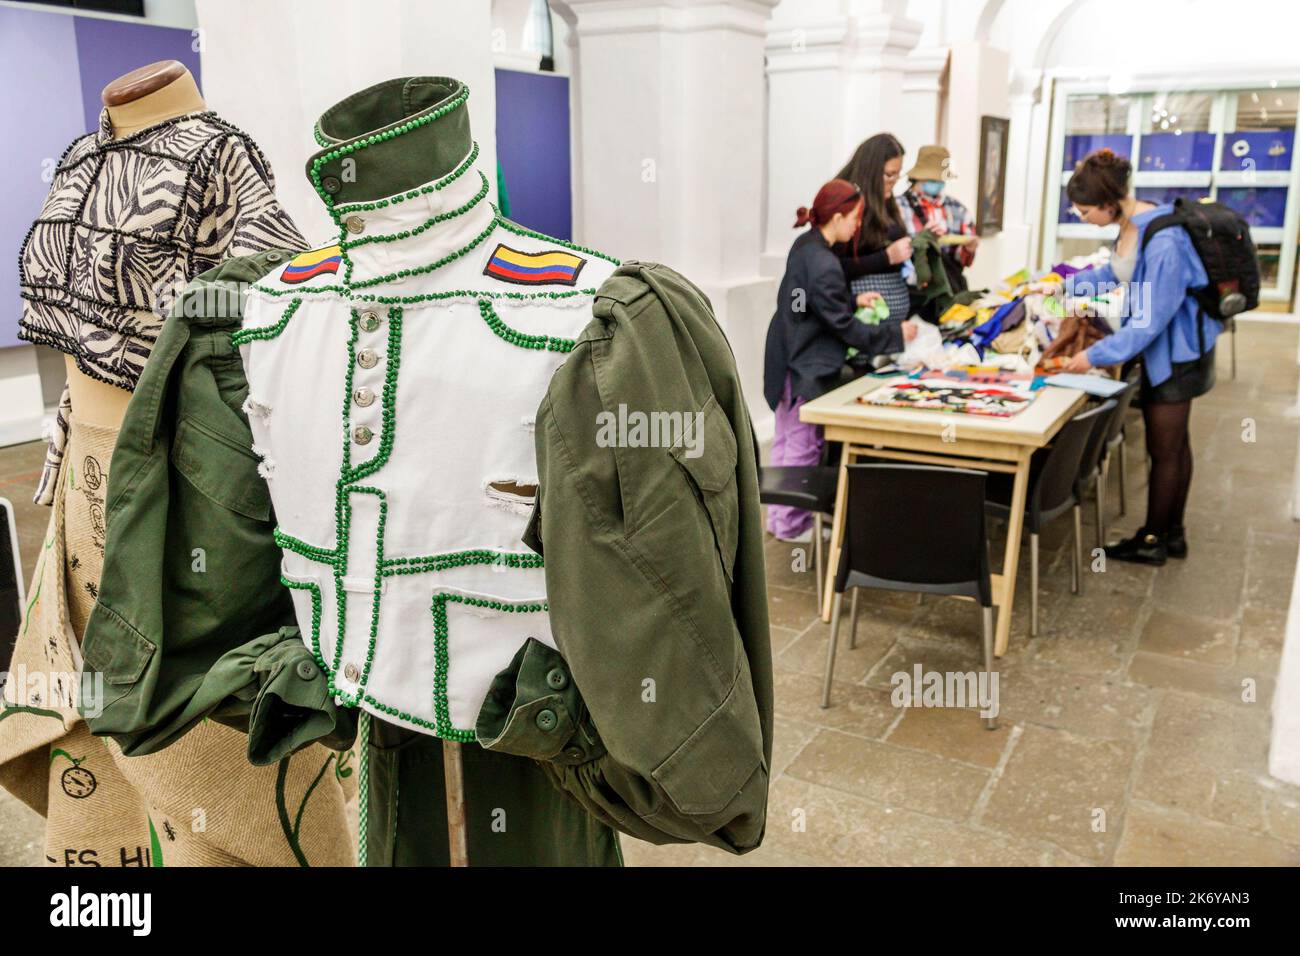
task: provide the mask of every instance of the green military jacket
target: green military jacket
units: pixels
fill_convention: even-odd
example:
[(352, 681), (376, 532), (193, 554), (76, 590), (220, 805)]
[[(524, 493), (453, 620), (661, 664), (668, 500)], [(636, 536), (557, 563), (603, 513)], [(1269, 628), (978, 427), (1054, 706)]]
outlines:
[(662, 264), (625, 262), (598, 288), (592, 320), (552, 382), (537, 415), (538, 500), (527, 541), (544, 556), (552, 632), (560, 653), (535, 640), (526, 644), (494, 684), (480, 715), (476, 735), (485, 748), (538, 758), (556, 783), (601, 821), (652, 843), (701, 842), (739, 853), (756, 848), (764, 832), (772, 742), (773, 705), (770, 642), (754, 436), (732, 353), (702, 291)]
[(186, 289), (160, 334), (134, 393), (118, 438), (106, 504), (107, 539), (100, 591), (82, 642), (85, 670), (104, 674), (105, 695), (96, 708), (82, 708), (92, 733), (114, 737), (127, 756), (153, 753), (173, 742), (206, 716), (248, 732), (250, 761), (268, 764), (317, 740), (342, 750), (355, 740), (354, 712), (335, 706), (328, 684), (299, 633), (289, 592), (280, 582), (280, 551), (273, 538), (275, 524), (268, 489), (259, 474), (243, 404), (248, 391), (241, 360), (229, 333), (241, 320), (242, 288), (294, 255), (289, 250), (272, 250), (227, 262), (195, 279)]

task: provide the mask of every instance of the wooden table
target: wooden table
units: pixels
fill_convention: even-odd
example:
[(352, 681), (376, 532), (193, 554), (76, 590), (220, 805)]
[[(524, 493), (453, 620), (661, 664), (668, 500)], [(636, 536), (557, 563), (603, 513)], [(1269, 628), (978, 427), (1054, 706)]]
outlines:
[(844, 536), (847, 490), (847, 465), (860, 456), (979, 469), (1015, 475), (1002, 574), (992, 574), (993, 600), (998, 609), (995, 654), (1002, 657), (1008, 645), (1031, 454), (1048, 443), (1065, 422), (1087, 401), (1085, 393), (1071, 388), (1043, 387), (1028, 408), (1009, 419), (862, 404), (856, 398), (880, 387), (907, 380), (903, 377), (877, 378), (865, 377), (847, 384), (801, 407), (800, 420), (824, 426), (825, 439), (843, 443), (821, 615), (829, 622), (834, 596), (834, 580)]

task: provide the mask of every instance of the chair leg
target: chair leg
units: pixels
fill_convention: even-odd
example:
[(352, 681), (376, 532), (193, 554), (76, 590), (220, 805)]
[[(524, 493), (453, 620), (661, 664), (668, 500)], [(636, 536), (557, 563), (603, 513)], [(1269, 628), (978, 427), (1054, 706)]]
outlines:
[(1230, 335), (1231, 355), (1231, 377), (1235, 382), (1237, 375), (1236, 348), (1235, 335), (1236, 331), (1234, 319)]
[(823, 560), (823, 515), (819, 512), (814, 512), (813, 542), (814, 570), (816, 581), (817, 607), (821, 608), (824, 583)]
[(1104, 548), (1104, 485), (1099, 474), (1096, 487), (1095, 508), (1095, 535), (1097, 548)]
[(830, 706), (830, 697), (838, 636), (839, 625), (842, 606), (843, 592), (836, 593), (832, 613), (831, 630), (828, 648), (823, 691), (821, 706), (824, 710)]
[(1039, 582), (1039, 537), (1038, 533), (1030, 532), (1031, 608), (1031, 637), (1038, 637), (1038, 604)]
[(1099, 539), (1100, 546), (1104, 546), (1104, 540), (1106, 536), (1106, 508), (1108, 501), (1110, 457), (1108, 453), (1103, 459), (1101, 466), (1101, 477), (1098, 491), (1099, 499), (1099, 513), (1098, 517)]
[(1077, 504), (1072, 508), (1073, 522), (1073, 538), (1071, 550), (1072, 564), (1072, 583), (1071, 590), (1073, 594), (1079, 594), (1081, 589), (1081, 548), (1082, 534), (1081, 507)]
[(860, 589), (855, 587), (852, 592), (851, 603), (851, 617), (850, 640), (849, 645), (850, 649), (856, 649), (856, 630), (858, 619), (858, 601)]
[[(987, 686), (992, 689), (992, 676), (994, 665), (994, 616), (992, 607), (983, 607), (983, 636), (984, 664)], [(985, 717), (985, 724), (987, 730), (997, 730), (997, 722), (996, 717)]]
[(1127, 460), (1126, 443), (1122, 441), (1119, 446), (1118, 472), (1119, 476), (1119, 516), (1125, 516), (1127, 512)]
[(924, 592), (917, 591), (916, 596), (916, 605), (919, 606), (923, 605), (924, 601)]

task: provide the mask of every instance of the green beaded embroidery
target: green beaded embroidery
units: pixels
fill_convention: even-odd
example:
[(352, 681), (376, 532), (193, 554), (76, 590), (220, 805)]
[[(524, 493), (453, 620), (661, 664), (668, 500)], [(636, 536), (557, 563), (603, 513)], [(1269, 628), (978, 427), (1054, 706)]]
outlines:
[(510, 613), (536, 613), (548, 611), (548, 604), (544, 602), (524, 602), (508, 603), (490, 599), (445, 592), (434, 595), (432, 604), (435, 644), (435, 730), (440, 738), (467, 742), (475, 740), (475, 731), (456, 729), (451, 721), (447, 696), (447, 684), (449, 669), (449, 634), (446, 605), (453, 601), (467, 605), (493, 609)]
[(488, 327), (499, 337), (510, 344), (526, 349), (543, 350), (565, 353), (572, 351), (576, 340), (546, 335), (524, 333), (509, 326), (498, 316), (490, 299), (480, 299), (478, 304), (480, 313)]
[[(480, 172), (482, 184), (477, 194), (467, 202), (456, 209), (433, 216), (423, 223), (408, 230), (403, 230), (395, 233), (366, 236), (355, 240), (343, 241), (339, 245), (344, 249), (350, 249), (373, 243), (382, 243), (399, 241), (417, 236), (438, 224), (466, 213), (486, 197), (489, 187), (487, 177)], [(350, 282), (350, 272), (345, 278), (345, 282)]]
[(287, 326), (290, 320), (302, 303), (302, 298), (296, 298), (291, 301), (279, 320), (271, 326), (238, 329), (230, 333), (231, 343), (236, 349), (248, 342), (256, 340), (269, 340), (278, 337)]
[(335, 211), (340, 217), (351, 213), (377, 210), (444, 189), (470, 169), (479, 155), (479, 144), (475, 141), (467, 158), (455, 169), (445, 177), (402, 194), (390, 198), (366, 202), (354, 203), (336, 207)]

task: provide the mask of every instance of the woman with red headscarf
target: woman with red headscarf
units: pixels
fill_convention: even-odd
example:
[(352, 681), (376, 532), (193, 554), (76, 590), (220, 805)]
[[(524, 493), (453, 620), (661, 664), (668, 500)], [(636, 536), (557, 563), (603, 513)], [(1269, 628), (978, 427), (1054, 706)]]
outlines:
[[(851, 183), (837, 178), (822, 186), (811, 207), (799, 208), (795, 227), (812, 226), (792, 244), (778, 296), (777, 308), (767, 334), (764, 371), (764, 395), (777, 416), (771, 458), (772, 465), (814, 465), (820, 462), (822, 447), (821, 428), (799, 421), (799, 407), (837, 386), (849, 346), (869, 355), (900, 351), (916, 333), (913, 325), (869, 325), (855, 319), (855, 306), (868, 306), (881, 295), (868, 291), (853, 299), (839, 258), (830, 248), (837, 243), (852, 243), (859, 232), (864, 205), (863, 193)], [(813, 520), (809, 511), (772, 505), (768, 513), (768, 530), (782, 540), (799, 540), (807, 534)]]

